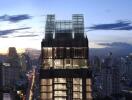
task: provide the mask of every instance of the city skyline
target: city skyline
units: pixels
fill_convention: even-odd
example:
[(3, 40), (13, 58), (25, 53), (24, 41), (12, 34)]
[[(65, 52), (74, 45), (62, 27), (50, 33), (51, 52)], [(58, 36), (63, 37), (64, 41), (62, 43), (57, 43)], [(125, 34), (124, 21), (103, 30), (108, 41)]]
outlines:
[(56, 14), (56, 18), (59, 19), (66, 19), (71, 20), (70, 15), (72, 14), (81, 13), (79, 14), (84, 14), (85, 22), (85, 32), (87, 35), (89, 39), (90, 43), (90, 47), (97, 48), (102, 47), (102, 45), (97, 45), (97, 43), (104, 42), (102, 43), (117, 42), (123, 42), (132, 44), (132, 39), (131, 41), (132, 36), (131, 33), (132, 27), (131, 22), (132, 24), (131, 11), (130, 12), (132, 1), (128, 0), (121, 0), (123, 1), (117, 0), (108, 0), (110, 1), (103, 0), (97, 1), (99, 0), (84, 0), (83, 2), (80, 0), (76, 0), (76, 2), (73, 0), (53, 0), (55, 1), (49, 0), (36, 0), (20, 1), (14, 0), (8, 1), (10, 0), (3, 0), (5, 1), (1, 1), (0, 6), (1, 6), (0, 13), (1, 11), (0, 18), (0, 44), (1, 42), (0, 48), (0, 52), (4, 52), (9, 48), (7, 47), (26, 48), (31, 48), (40, 49), (40, 43), (43, 37), (44, 37), (45, 15), (50, 14)]

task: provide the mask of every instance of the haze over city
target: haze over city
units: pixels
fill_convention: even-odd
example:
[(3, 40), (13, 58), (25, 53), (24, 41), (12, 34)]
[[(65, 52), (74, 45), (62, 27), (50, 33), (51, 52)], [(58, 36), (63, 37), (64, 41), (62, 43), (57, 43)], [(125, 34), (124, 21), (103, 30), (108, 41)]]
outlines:
[[(7, 52), (8, 47), (25, 48), (31, 48), (40, 49), (41, 45), (40, 43), (42, 39), (44, 36), (45, 20), (45, 16), (48, 14), (56, 14), (56, 18), (59, 19), (71, 19), (70, 15), (73, 14), (79, 13), (84, 14), (85, 22), (85, 32), (89, 39), (90, 44), (89, 42), (91, 48), (101, 48), (106, 46), (108, 45), (100, 45), (97, 43), (109, 43), (116, 42), (127, 43), (132, 44), (132, 37), (131, 33), (132, 27), (132, 16), (131, 18), (132, 1), (130, 0), (82, 0), (49, 0), (6, 0), (2, 0), (0, 4), (0, 44), (0, 52), (3, 53)], [(24, 51), (19, 49), (18, 51)]]

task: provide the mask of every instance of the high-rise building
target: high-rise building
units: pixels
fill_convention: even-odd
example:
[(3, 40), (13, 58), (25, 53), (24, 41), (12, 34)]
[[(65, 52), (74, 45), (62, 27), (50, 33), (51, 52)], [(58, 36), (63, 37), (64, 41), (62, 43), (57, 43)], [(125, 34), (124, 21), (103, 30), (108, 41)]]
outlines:
[(19, 56), (18, 55), (15, 47), (10, 47), (9, 49), (8, 58), (6, 62), (6, 66), (7, 64), (8, 66), (3, 67), (2, 71), (3, 77), (4, 82), (3, 80), (3, 86), (5, 87), (12, 88), (16, 88), (16, 81), (20, 80), (19, 79), (21, 69), (20, 64)]
[(32, 69), (31, 59), (30, 58), (28, 54), (24, 53), (22, 55), (21, 53), (20, 60), (21, 64), (21, 68), (22, 72), (27, 72)]
[(89, 61), (89, 53), (88, 40), (86, 36), (84, 34), (84, 19), (82, 14), (73, 14), (72, 16), (72, 20), (55, 20), (55, 15), (47, 15), (47, 17), (45, 29), (45, 37), (42, 41), (41, 45), (42, 61), (42, 65), (40, 69), (40, 100), (91, 100), (92, 96), (91, 91), (92, 93), (91, 84), (92, 84), (91, 79), (91, 73), (88, 61)]

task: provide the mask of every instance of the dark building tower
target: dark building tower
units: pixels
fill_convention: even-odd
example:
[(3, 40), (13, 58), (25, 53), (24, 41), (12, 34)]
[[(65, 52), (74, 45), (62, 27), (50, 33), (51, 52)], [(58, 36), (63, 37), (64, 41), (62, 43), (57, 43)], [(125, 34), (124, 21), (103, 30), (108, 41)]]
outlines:
[(91, 73), (88, 62), (89, 60), (89, 55), (88, 53), (89, 49), (88, 44), (88, 40), (86, 36), (84, 36), (84, 19), (82, 14), (75, 14), (72, 16), (72, 20), (62, 20), (56, 21), (55, 19), (55, 15), (47, 15), (46, 25), (45, 30), (45, 40), (44, 38), (41, 45), (42, 57), (42, 65), (40, 69), (40, 100), (91, 100), (92, 98), (91, 91), (92, 93), (91, 84)]
[(17, 56), (17, 52), (15, 47), (9, 47), (9, 52), (8, 56), (11, 56), (9, 57), (14, 56), (12, 57)]

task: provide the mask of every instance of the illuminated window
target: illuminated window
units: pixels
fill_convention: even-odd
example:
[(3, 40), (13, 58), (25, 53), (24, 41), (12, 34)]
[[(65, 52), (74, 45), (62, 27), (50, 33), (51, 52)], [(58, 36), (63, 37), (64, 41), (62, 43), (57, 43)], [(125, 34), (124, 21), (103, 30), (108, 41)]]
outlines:
[(52, 48), (48, 48), (45, 47), (43, 48), (44, 58), (52, 58)]
[(64, 97), (55, 97), (54, 100), (66, 100), (66, 98)]
[(52, 86), (41, 86), (41, 92), (52, 92)]
[(52, 93), (41, 93), (41, 100), (52, 100)]
[(82, 84), (82, 79), (78, 78), (73, 78), (73, 84)]
[(78, 92), (73, 92), (73, 98), (80, 98), (80, 94), (82, 93)]
[(90, 86), (86, 86), (86, 91), (91, 92), (92, 91), (91, 84)]
[(66, 58), (70, 58), (71, 56), (71, 49), (67, 47), (66, 50)]
[(57, 90), (66, 90), (66, 85), (64, 84), (55, 84), (54, 89)]
[(74, 56), (73, 54), (74, 58), (87, 58), (88, 54), (87, 48), (83, 47), (82, 48), (78, 47), (79, 48), (75, 47), (73, 48), (74, 50)]
[(80, 91), (80, 85), (74, 85), (73, 87), (73, 91)]
[(54, 95), (57, 96), (66, 96), (66, 91), (54, 91)]
[(91, 85), (92, 83), (91, 84), (91, 79), (86, 79), (86, 85)]
[(44, 68), (49, 68), (53, 67), (53, 64), (52, 59), (44, 59), (43, 64)]
[(63, 68), (63, 59), (55, 59), (54, 62), (54, 67), (57, 68)]
[(55, 78), (54, 81), (54, 83), (66, 83), (66, 79), (64, 78)]
[(87, 100), (92, 100), (92, 96), (91, 93), (86, 93)]
[(85, 59), (73, 59), (73, 68), (83, 67), (87, 67), (87, 60)]
[(52, 79), (41, 79), (41, 85), (52, 85)]
[(70, 59), (65, 59), (65, 62), (64, 67), (67, 68), (72, 68), (72, 60)]
[(58, 48), (54, 48), (54, 57), (57, 58), (64, 58), (64, 48), (62, 47)]

